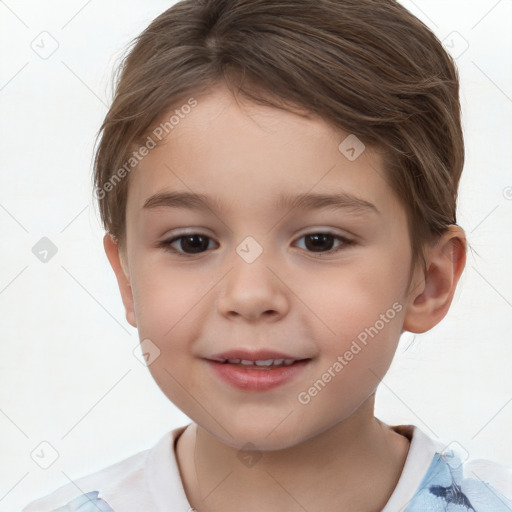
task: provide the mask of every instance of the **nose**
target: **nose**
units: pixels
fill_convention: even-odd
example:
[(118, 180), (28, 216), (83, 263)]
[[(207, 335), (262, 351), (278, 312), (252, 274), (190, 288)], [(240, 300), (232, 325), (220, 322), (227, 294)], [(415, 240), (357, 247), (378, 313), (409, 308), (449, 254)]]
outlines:
[(276, 265), (268, 266), (269, 261), (262, 256), (252, 263), (248, 263), (236, 255), (233, 261), (234, 265), (220, 285), (221, 289), (217, 301), (217, 306), (219, 314), (232, 319), (239, 317), (252, 322), (262, 319), (268, 319), (268, 321), (275, 321), (285, 316), (289, 308), (289, 291), (283, 279), (274, 268)]

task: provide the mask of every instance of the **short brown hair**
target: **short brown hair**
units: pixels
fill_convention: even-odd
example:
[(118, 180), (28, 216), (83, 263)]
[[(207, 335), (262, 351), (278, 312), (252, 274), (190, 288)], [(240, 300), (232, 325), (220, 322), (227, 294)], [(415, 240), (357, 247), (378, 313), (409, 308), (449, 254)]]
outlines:
[(182, 0), (160, 15), (139, 35), (119, 68), (114, 100), (98, 133), (100, 140), (94, 160), (94, 180), (104, 227), (122, 245), (125, 235), (125, 216), (128, 179), (119, 180), (105, 194), (106, 186), (162, 114), (185, 98), (206, 93), (223, 81), (254, 102), (290, 110), (296, 108), (317, 114), (333, 125), (355, 135), (366, 145), (385, 149), (387, 181), (400, 199), (407, 212), (413, 257), (411, 270), (423, 255), (423, 247), (456, 223), (457, 189), (464, 162), (464, 149), (459, 98), (459, 78), (455, 63), (429, 28), (394, 0)]

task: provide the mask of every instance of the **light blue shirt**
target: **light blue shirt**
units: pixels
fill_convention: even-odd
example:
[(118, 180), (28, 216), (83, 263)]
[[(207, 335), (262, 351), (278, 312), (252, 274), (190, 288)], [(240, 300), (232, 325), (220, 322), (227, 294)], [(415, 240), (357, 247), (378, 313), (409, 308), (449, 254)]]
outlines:
[[(404, 512), (512, 512), (512, 501), (500, 493), (490, 484), (476, 478), (463, 477), (461, 459), (452, 451), (448, 451), (441, 454), (436, 454), (422, 482)], [(78, 497), (63, 507), (56, 509), (51, 512), (124, 512), (114, 510), (102, 499), (98, 497), (100, 491), (93, 491)]]

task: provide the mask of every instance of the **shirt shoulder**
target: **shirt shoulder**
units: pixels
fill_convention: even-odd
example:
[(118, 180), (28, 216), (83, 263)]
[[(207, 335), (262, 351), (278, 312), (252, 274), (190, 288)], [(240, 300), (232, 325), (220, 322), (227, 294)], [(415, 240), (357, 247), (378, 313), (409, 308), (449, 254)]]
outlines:
[(159, 511), (161, 507), (157, 502), (161, 489), (155, 489), (155, 480), (150, 476), (155, 475), (162, 479), (166, 478), (166, 499), (181, 502), (184, 496), (173, 448), (174, 442), (186, 427), (180, 427), (165, 434), (153, 448), (142, 451), (96, 472), (74, 480), (51, 493), (28, 504), (21, 512), (99, 512), (132, 512), (143, 510)]
[(452, 452), (436, 454), (426, 475), (408, 508), (406, 512), (434, 511), (481, 512), (508, 512), (512, 510), (512, 496), (511, 492), (512, 480), (512, 468), (487, 460), (470, 461), (463, 463), (460, 457)]
[(512, 512), (512, 467), (484, 459), (469, 459), (467, 452), (457, 442), (446, 445), (432, 439), (417, 427), (409, 425), (392, 427), (398, 432), (408, 436), (411, 442), (410, 450), (396, 489), (392, 496), (393, 507), (386, 506), (383, 512), (399, 510), (406, 512)]
[[(87, 501), (101, 499), (105, 492), (109, 494), (127, 487), (129, 484), (139, 486), (146, 458), (149, 450), (145, 450), (96, 472), (77, 479), (57, 489), (48, 495), (34, 501), (27, 505), (22, 512), (52, 512), (66, 506), (63, 510), (71, 512)], [(88, 493), (88, 500), (78, 499)], [(89, 494), (96, 491), (96, 496)]]

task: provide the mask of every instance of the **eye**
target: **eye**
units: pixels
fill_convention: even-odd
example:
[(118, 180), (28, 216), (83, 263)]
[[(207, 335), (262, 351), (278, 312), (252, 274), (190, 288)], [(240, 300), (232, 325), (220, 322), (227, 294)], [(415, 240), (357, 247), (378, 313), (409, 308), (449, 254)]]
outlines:
[[(171, 239), (162, 241), (158, 245), (165, 250), (176, 254), (180, 256), (190, 256), (201, 253), (208, 249), (209, 243), (212, 239), (205, 235), (198, 233), (189, 234), (177, 236)], [(177, 250), (172, 244), (177, 244), (181, 250)]]
[[(319, 231), (321, 232), (310, 233), (302, 236), (298, 240), (305, 239), (305, 247), (308, 252), (320, 253), (324, 254), (335, 253), (341, 250), (345, 247), (354, 243), (353, 241), (343, 236), (334, 233)], [(334, 243), (337, 239), (340, 243), (337, 247), (333, 248)]]
[[(203, 253), (209, 249), (212, 238), (206, 235), (198, 233), (191, 233), (177, 236), (167, 240), (161, 241), (158, 246), (169, 252), (185, 257)], [(354, 243), (353, 241), (343, 236), (334, 233), (319, 231), (321, 232), (310, 233), (302, 236), (298, 240), (305, 239), (305, 250), (309, 252), (324, 254), (335, 253)], [(335, 241), (339, 242), (338, 246), (333, 248)]]

